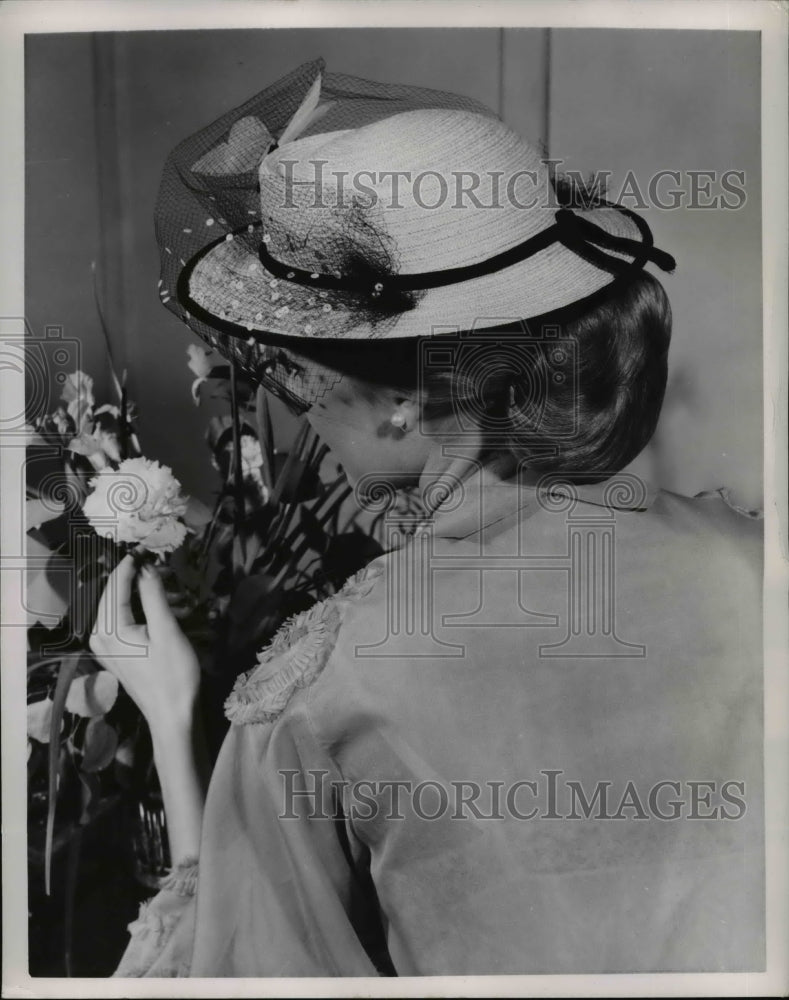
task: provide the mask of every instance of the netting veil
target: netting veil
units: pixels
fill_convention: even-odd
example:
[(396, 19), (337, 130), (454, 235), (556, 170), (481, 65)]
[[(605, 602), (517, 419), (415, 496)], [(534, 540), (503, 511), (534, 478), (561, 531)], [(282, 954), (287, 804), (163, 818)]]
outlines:
[[(303, 409), (325, 392), (327, 375), (324, 367), (295, 362), (287, 349), (287, 339), (233, 321), (233, 282), (261, 280), (255, 273), (261, 239), (272, 236), (261, 228), (258, 166), (265, 153), (279, 138), (321, 73), (321, 113), (298, 137), (363, 127), (409, 110), (446, 108), (493, 116), (489, 108), (457, 94), (407, 86), (384, 84), (324, 71), (323, 59), (303, 65), (179, 144), (165, 162), (155, 213), (155, 226), (161, 261), (159, 292), (162, 303), (210, 345), (251, 377)], [(392, 313), (410, 306), (413, 296), (378, 303), (350, 292), (302, 289), (266, 275), (261, 293), (301, 324), (302, 334), (342, 338), (350, 315), (364, 313), (367, 323), (383, 332)], [(370, 230), (370, 221), (351, 210), (344, 215), (344, 229), (322, 248), (327, 260), (340, 253), (375, 275), (377, 267), (385, 274), (395, 267), (382, 234)], [(203, 255), (224, 239), (233, 240), (238, 274), (229, 288), (216, 288), (217, 308), (205, 309), (189, 299), (188, 275)], [(288, 239), (288, 234), (274, 234), (275, 238)]]

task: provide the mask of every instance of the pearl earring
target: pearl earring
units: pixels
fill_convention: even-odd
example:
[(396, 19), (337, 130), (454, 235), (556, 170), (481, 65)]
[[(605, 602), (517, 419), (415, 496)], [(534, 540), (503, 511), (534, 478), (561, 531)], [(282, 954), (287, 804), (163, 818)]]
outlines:
[(396, 412), (391, 416), (390, 421), (393, 426), (405, 431), (406, 427), (406, 418), (402, 413)]

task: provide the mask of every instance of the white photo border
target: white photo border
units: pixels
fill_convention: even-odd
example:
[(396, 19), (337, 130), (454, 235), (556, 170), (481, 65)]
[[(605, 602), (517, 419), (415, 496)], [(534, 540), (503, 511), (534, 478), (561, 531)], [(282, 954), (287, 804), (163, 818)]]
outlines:
[[(2, 555), (0, 606), (2, 663), (3, 949), (3, 997), (62, 997), (453, 996), (779, 996), (789, 991), (789, 831), (789, 639), (785, 601), (789, 582), (789, 536), (787, 516), (787, 381), (789, 168), (787, 162), (787, 51), (789, 3), (764, 0), (548, 0), (489, 0), (484, 4), (462, 0), (273, 0), (94, 0), (90, 2), (6, 0), (0, 7), (0, 117), (5, 155), (4, 183), (0, 187), (0, 316), (24, 317), (24, 34), (50, 32), (291, 27), (401, 27), (405, 26), (719, 29), (761, 31), (763, 231), (765, 567), (765, 754), (767, 857), (767, 972), (751, 974), (558, 975), (360, 979), (281, 979), (159, 980), (30, 978), (27, 969), (26, 779), (25, 772), (24, 673), (13, 668), (26, 657), (20, 593), (25, 577), (15, 550), (24, 534), (20, 488), (25, 449), (0, 444), (0, 551)], [(23, 373), (1, 372), (0, 415), (24, 409)]]

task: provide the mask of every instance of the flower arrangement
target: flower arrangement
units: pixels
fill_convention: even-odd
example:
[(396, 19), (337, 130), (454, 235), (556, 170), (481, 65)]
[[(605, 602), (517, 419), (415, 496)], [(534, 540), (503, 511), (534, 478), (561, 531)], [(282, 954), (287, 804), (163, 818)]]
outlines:
[(45, 831), (43, 855), (46, 890), (49, 894), (56, 814), (66, 838), (92, 822), (109, 798), (138, 795), (154, 775), (145, 724), (133, 703), (92, 657), (87, 643), (106, 579), (129, 550), (151, 561), (163, 579), (173, 610), (200, 655), (213, 708), (219, 708), (237, 675), (253, 663), (256, 652), (287, 617), (336, 591), (350, 574), (378, 553), (381, 548), (347, 511), (350, 486), (304, 421), (287, 453), (277, 451), (267, 395), (201, 347), (189, 346), (188, 364), (195, 377), (191, 394), (198, 405), (206, 392), (227, 403), (227, 412), (209, 420), (206, 437), (219, 485), (212, 509), (184, 495), (172, 470), (142, 454), (136, 430), (136, 412), (127, 396), (125, 380), (114, 379), (118, 403), (96, 406), (92, 377), (78, 370), (65, 381), (58, 407), (29, 429), (28, 534), (29, 573), (28, 770), (32, 812)]
[(87, 641), (102, 585), (128, 543), (120, 536), (115, 543), (94, 532), (84, 508), (95, 479), (114, 475), (111, 471), (132, 463), (144, 463), (133, 427), (134, 407), (128, 403), (125, 388), (116, 382), (119, 404), (96, 406), (93, 378), (79, 370), (64, 380), (60, 406), (29, 429), (27, 499), (28, 611), (28, 777), (32, 820), (45, 811), (45, 891), (50, 892), (50, 863), (54, 844), (56, 804), (60, 804), (67, 824), (85, 825), (95, 817), (110, 794), (130, 781), (132, 748), (139, 738), (140, 717), (128, 699), (121, 697), (116, 679), (100, 669), (88, 652)]

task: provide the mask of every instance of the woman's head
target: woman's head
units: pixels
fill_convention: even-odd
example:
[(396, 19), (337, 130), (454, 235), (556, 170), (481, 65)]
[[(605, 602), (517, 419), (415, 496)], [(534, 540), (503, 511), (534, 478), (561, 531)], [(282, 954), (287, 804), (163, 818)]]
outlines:
[[(536, 472), (559, 471), (580, 481), (603, 477), (629, 463), (654, 431), (663, 395), (670, 320), (663, 288), (641, 270), (648, 262), (670, 272), (675, 260), (655, 245), (645, 220), (595, 193), (580, 200), (563, 189), (541, 152), (487, 110), (455, 95), (382, 85), (323, 74), (312, 64), (282, 80), (177, 146), (166, 165), (157, 207), (162, 302), (251, 376), (283, 386), (285, 395), (310, 404), (309, 418), (338, 455), (352, 479), (368, 471), (409, 482), (444, 443), (461, 443), (464, 453), (506, 454)], [(481, 331), (477, 317), (536, 317), (526, 323), (487, 319)], [(466, 331), (455, 336), (428, 335), (439, 327)]]
[(416, 480), (434, 450), (447, 442), (476, 450), (481, 457), (504, 454), (533, 473), (559, 472), (581, 483), (606, 478), (632, 461), (653, 436), (665, 390), (671, 323), (670, 308), (662, 285), (643, 271), (630, 281), (615, 282), (582, 307), (511, 326), (429, 338), (364, 342), (305, 340), (281, 354), (279, 362), (291, 365), (290, 386), (297, 385), (300, 377), (323, 381), (323, 391), (308, 411), (308, 419), (336, 454), (352, 480), (371, 472), (401, 485)]

